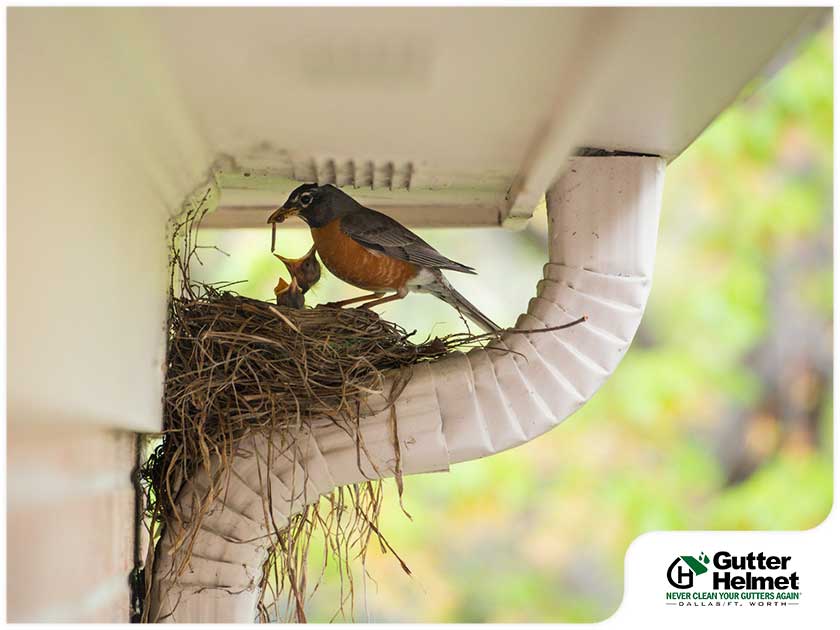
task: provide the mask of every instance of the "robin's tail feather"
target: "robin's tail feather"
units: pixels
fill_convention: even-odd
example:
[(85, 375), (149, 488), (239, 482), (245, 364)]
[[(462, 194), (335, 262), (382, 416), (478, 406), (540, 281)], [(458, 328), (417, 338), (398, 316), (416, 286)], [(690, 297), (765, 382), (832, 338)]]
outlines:
[(492, 321), (455, 289), (442, 275), (438, 276), (437, 281), (425, 287), (425, 291), (431, 293), (443, 301), (452, 306), (462, 314), (473, 322), (486, 332), (497, 332), (502, 329)]

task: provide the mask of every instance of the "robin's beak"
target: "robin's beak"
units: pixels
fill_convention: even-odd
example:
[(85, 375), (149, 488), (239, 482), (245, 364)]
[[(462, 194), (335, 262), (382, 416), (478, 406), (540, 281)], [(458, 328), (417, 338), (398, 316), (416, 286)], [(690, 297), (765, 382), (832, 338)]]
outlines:
[(295, 216), (299, 214), (300, 210), (298, 207), (292, 206), (288, 206), (284, 204), (284, 205), (274, 211), (268, 218), (267, 223), (282, 223), (287, 218), (291, 216)]

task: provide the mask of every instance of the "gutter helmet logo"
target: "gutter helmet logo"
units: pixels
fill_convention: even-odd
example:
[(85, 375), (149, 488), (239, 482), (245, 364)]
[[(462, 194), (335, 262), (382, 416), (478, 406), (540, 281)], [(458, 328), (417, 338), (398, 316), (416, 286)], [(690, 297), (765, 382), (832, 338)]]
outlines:
[(702, 553), (696, 558), (692, 556), (679, 556), (672, 562), (667, 571), (667, 579), (672, 586), (679, 589), (685, 589), (692, 588), (695, 575), (699, 576), (707, 572), (710, 559), (706, 554)]

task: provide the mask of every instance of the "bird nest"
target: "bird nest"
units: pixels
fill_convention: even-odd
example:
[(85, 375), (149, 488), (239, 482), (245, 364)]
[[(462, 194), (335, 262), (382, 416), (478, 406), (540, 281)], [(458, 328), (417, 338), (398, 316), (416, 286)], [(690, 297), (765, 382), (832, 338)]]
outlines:
[[(274, 441), (292, 443), (299, 430), (317, 418), (330, 418), (358, 438), (359, 402), (373, 391), (382, 391), (385, 371), (400, 369), (403, 380), (411, 378), (411, 366), (487, 340), (491, 335), (460, 334), (413, 343), (412, 334), (369, 310), (325, 307), (295, 309), (238, 295), (223, 284), (201, 284), (190, 279), (190, 268), (202, 246), (197, 243), (198, 227), (208, 208), (208, 194), (188, 207), (173, 225), (171, 245), (171, 298), (169, 302), (167, 371), (165, 379), (163, 433), (141, 472), (147, 499), (147, 523), (153, 544), (166, 528), (187, 559), (172, 571), (184, 572), (193, 535), (213, 500), (221, 500), (239, 439), (255, 434), (271, 435)], [(283, 619), (305, 621), (305, 600), (315, 588), (307, 577), (307, 553), (313, 536), (322, 536), (328, 555), (338, 564), (343, 583), (337, 614), (353, 617), (353, 563), (362, 561), (371, 541), (396, 555), (377, 525), (383, 494), (382, 480), (373, 480), (347, 488), (338, 488), (292, 517), (287, 526), (273, 534), (271, 558), (263, 573), (260, 616), (263, 621)], [(187, 519), (180, 514), (177, 496), (185, 480), (204, 469), (212, 484), (193, 504), (205, 507)], [(145, 600), (148, 604), (156, 553), (150, 548), (145, 569)], [(397, 484), (401, 500), (402, 486), (398, 469)]]

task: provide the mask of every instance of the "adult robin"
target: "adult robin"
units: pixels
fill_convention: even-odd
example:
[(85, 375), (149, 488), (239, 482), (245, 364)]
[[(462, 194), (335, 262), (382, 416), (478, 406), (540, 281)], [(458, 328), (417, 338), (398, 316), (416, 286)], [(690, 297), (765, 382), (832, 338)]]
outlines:
[(297, 259), (287, 258), (275, 253), (274, 256), (283, 262), (292, 277), (296, 280), (301, 292), (305, 294), (310, 288), (318, 282), (321, 276), (321, 267), (317, 259), (315, 245), (302, 257)]
[(454, 289), (443, 275), (443, 269), (474, 274), (474, 269), (445, 257), (417, 235), (390, 217), (361, 205), (334, 185), (303, 184), (294, 190), (284, 204), (270, 215), (267, 223), (278, 223), (290, 216), (299, 215), (310, 227), (315, 247), (323, 263), (339, 279), (373, 293), (335, 303), (337, 307), (364, 301), (363, 309), (403, 298), (410, 292), (430, 293), (452, 306), (487, 332), (499, 331), (499, 327)]
[(278, 305), (301, 310), (304, 306), (304, 296), (298, 285), (295, 277), (293, 276), (290, 283), (287, 283), (281, 276), (274, 290), (276, 301)]

